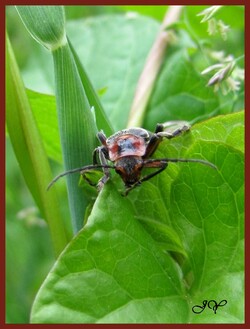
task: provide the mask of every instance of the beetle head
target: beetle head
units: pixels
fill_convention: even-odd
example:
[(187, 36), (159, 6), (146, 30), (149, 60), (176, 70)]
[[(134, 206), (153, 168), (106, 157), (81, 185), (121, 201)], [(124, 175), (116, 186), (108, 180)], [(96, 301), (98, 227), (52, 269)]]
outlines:
[(141, 171), (143, 167), (143, 160), (139, 157), (123, 157), (119, 159), (118, 159), (115, 164), (115, 168), (116, 172), (120, 175), (125, 184), (125, 186), (129, 187), (139, 181), (141, 175)]

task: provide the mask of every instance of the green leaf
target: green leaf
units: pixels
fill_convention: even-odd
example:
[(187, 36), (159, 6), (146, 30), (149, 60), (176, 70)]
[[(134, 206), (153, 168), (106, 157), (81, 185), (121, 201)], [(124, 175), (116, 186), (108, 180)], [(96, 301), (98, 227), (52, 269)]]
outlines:
[[(85, 85), (90, 85), (87, 77), (82, 83), (73, 54), (67, 42), (64, 27), (64, 12), (63, 7), (51, 6), (26, 6), (18, 8), (20, 16), (31, 35), (44, 46), (49, 48), (52, 52), (54, 64), (55, 82), (57, 108), (60, 136), (63, 154), (64, 165), (66, 170), (80, 167), (91, 162), (91, 155), (96, 143), (96, 128), (93, 116), (90, 110), (90, 106), (85, 89)], [(83, 223), (84, 214), (87, 207), (87, 202), (81, 189), (77, 187), (78, 177), (75, 175), (69, 175), (67, 179), (68, 194), (71, 217), (74, 232), (76, 232), (82, 227)]]
[[(92, 152), (95, 147), (96, 141), (96, 128), (93, 116), (90, 110), (90, 106), (83, 86), (72, 54), (68, 44), (63, 47), (59, 48), (53, 52), (54, 65), (55, 69), (56, 92), (57, 108), (61, 142), (65, 169), (68, 170), (81, 167), (92, 162)], [(67, 179), (68, 195), (74, 233), (82, 227), (84, 215), (87, 205), (87, 203), (82, 190), (78, 188), (79, 175), (68, 175)]]
[[(244, 142), (243, 125), (244, 117), (242, 112), (212, 119), (194, 126), (191, 131), (176, 139), (162, 142), (154, 157), (179, 157), (207, 159), (217, 165), (218, 170), (196, 163), (170, 163), (168, 169), (129, 193), (129, 197), (122, 197), (118, 191), (122, 185), (119, 177), (115, 176), (109, 181), (101, 192), (94, 206), (86, 226), (69, 245), (49, 274), (38, 294), (32, 309), (31, 319), (33, 323), (195, 323), (242, 323), (244, 319), (243, 294), (243, 268), (244, 264), (243, 241), (244, 187), (244, 157), (241, 150)], [(216, 315), (208, 307), (199, 315), (192, 313), (192, 306), (201, 305), (204, 299), (220, 301), (226, 299), (227, 305), (218, 309)], [(170, 249), (162, 250), (159, 225), (167, 227), (165, 235), (171, 243), (164, 245)], [(170, 246), (178, 245), (177, 241), (181, 241), (178, 252), (184, 250), (182, 261), (168, 252), (174, 249)], [(238, 140), (236, 147), (230, 144), (237, 129)], [(159, 222), (153, 227), (153, 221)]]
[(131, 13), (137, 13), (144, 16), (149, 16), (156, 19), (160, 21), (162, 21), (166, 12), (168, 6), (163, 5), (163, 6), (158, 5), (156, 6), (152, 6), (148, 5), (146, 6), (142, 6), (134, 5), (136, 6), (131, 5), (128, 5), (124, 6), (119, 6), (120, 9), (129, 12), (132, 16), (133, 14)]
[(27, 94), (32, 110), (34, 116), (42, 138), (47, 155), (52, 159), (58, 162), (58, 163), (62, 163), (62, 153), (61, 149), (59, 133), (58, 128), (58, 123), (56, 109), (56, 103), (55, 96), (38, 93), (31, 90), (27, 90)]
[(187, 305), (184, 299), (183, 290), (177, 269), (173, 261), (155, 246), (154, 242), (133, 217), (133, 210), (128, 201), (115, 191), (111, 183), (95, 204), (92, 214), (89, 219), (88, 223), (64, 253), (48, 277), (46, 284), (38, 295), (32, 311), (32, 323), (52, 323), (133, 322), (156, 322), (163, 317), (165, 322), (174, 322), (174, 310), (179, 311), (183, 320), (187, 314)]
[(114, 132), (112, 127), (106, 115), (99, 98), (93, 87), (93, 86), (84, 68), (81, 63), (79, 58), (70, 42), (69, 44), (72, 52), (76, 63), (81, 80), (83, 85), (85, 89), (86, 94), (88, 98), (89, 104), (91, 104), (92, 108), (91, 108), (94, 112), (96, 123), (98, 130), (99, 130), (103, 129), (106, 133), (108, 136), (113, 134)]
[(173, 120), (184, 120), (191, 121), (195, 119), (195, 121), (208, 118), (211, 116), (219, 113), (219, 102), (217, 97), (212, 90), (206, 87), (206, 80), (194, 68), (187, 57), (185, 47), (168, 55), (168, 59), (162, 70), (156, 83), (155, 90), (149, 103), (148, 108), (148, 113), (145, 121), (145, 125), (148, 129), (152, 129), (158, 122), (163, 122)]
[(195, 127), (199, 127), (201, 124), (202, 130), (198, 130), (195, 134), (195, 138), (203, 139), (212, 141), (216, 141), (218, 140), (222, 141), (226, 144), (240, 151), (240, 152), (244, 152), (245, 147), (244, 140), (244, 133), (245, 128), (244, 123), (244, 111), (239, 112), (232, 115), (218, 116), (210, 120), (209, 121), (209, 125), (203, 124), (201, 123)]
[(142, 217), (135, 217), (142, 222), (144, 226), (144, 227), (158, 243), (164, 251), (165, 250), (176, 252), (182, 254), (186, 257), (187, 256), (183, 247), (182, 243), (179, 238), (178, 236), (173, 229), (166, 224), (153, 219), (147, 218), (146, 216)]
[(27, 29), (34, 39), (50, 50), (52, 50), (66, 43), (65, 26), (65, 22), (64, 11), (63, 6), (17, 6), (16, 8), (23, 22)]
[[(243, 269), (244, 263), (243, 236), (244, 196), (244, 179), (243, 175), (244, 159), (242, 153), (225, 145), (210, 145), (210, 149), (215, 148), (220, 171), (220, 175), (209, 175), (209, 179), (205, 179), (208, 172), (198, 179), (192, 170), (181, 173), (172, 187), (171, 204), (172, 202), (171, 213), (175, 219), (174, 224), (189, 256), (190, 264), (185, 270), (187, 280), (190, 286), (190, 293), (195, 304), (202, 304), (203, 299), (220, 301), (226, 299), (228, 303), (225, 312), (217, 312), (221, 315), (215, 319), (207, 312), (203, 312), (198, 318), (193, 315), (191, 321), (200, 323), (221, 322), (242, 322), (244, 317), (243, 311), (244, 307), (244, 274)], [(236, 309), (231, 303), (232, 299), (237, 304)], [(189, 186), (192, 181), (192, 188)]]
[(8, 131), (17, 159), (19, 163), (26, 182), (42, 214), (48, 222), (56, 256), (58, 255), (65, 245), (67, 240), (62, 221), (56, 193), (55, 191), (49, 196), (46, 190), (47, 182), (51, 180), (51, 173), (47, 157), (43, 145), (41, 141), (41, 137), (37, 128), (25, 91), (10, 43), (7, 37), (6, 60), (6, 115)]

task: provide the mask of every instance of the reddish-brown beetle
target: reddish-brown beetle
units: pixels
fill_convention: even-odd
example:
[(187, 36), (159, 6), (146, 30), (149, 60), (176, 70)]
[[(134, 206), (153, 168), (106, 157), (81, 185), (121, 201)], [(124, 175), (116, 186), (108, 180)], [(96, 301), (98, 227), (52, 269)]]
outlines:
[[(199, 159), (181, 159), (175, 158), (149, 159), (156, 149), (163, 138), (171, 139), (190, 129), (190, 125), (185, 121), (171, 121), (164, 124), (157, 124), (155, 132), (151, 132), (142, 128), (131, 128), (122, 130), (117, 132), (108, 138), (105, 135), (103, 131), (99, 132), (97, 136), (102, 145), (96, 148), (93, 153), (93, 164), (79, 168), (69, 170), (55, 177), (48, 187), (49, 188), (60, 178), (68, 174), (79, 172), (83, 176), (87, 171), (102, 168), (104, 174), (97, 185), (99, 191), (110, 178), (110, 169), (115, 169), (122, 179), (126, 187), (125, 196), (131, 190), (145, 181), (148, 180), (167, 168), (168, 162), (197, 162), (211, 167), (216, 169), (215, 165), (207, 161)], [(159, 169), (145, 176), (141, 177), (142, 168), (156, 168)], [(108, 161), (114, 163), (109, 165)], [(98, 157), (100, 163), (98, 165)], [(173, 130), (166, 130), (171, 128)]]

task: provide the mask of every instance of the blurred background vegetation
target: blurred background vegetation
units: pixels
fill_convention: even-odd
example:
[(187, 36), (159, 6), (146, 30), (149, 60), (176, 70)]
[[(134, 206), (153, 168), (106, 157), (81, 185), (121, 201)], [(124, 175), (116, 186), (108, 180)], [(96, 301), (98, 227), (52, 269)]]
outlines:
[[(29, 322), (29, 315), (32, 303), (38, 290), (54, 262), (52, 247), (47, 227), (44, 221), (40, 216), (39, 212), (27, 188), (23, 179), (7, 134), (6, 143), (6, 215), (7, 219), (6, 230), (6, 323), (25, 323)], [(19, 67), (25, 78), (25, 72), (27, 69), (31, 70), (38, 64), (32, 62), (30, 55), (36, 51), (45, 51), (32, 40), (22, 23), (13, 5), (6, 8), (6, 24), (9, 35)], [(65, 6), (67, 20), (99, 15), (115, 13), (122, 13), (135, 10), (143, 15), (147, 15), (160, 22), (164, 16), (166, 11), (166, 6), (71, 6)], [(229, 53), (233, 53), (235, 57), (240, 56), (245, 52), (242, 48), (243, 42), (244, 21), (240, 20), (241, 14), (237, 16), (237, 12), (233, 8), (227, 12), (228, 17), (223, 17), (227, 23), (231, 23), (239, 29), (233, 35), (233, 40), (227, 42), (229, 49), (224, 49)], [(207, 34), (206, 25), (192, 26), (196, 33), (203, 35)], [(65, 219), (68, 215), (67, 208), (65, 211)], [(58, 166), (54, 162), (52, 166)], [(205, 8), (201, 6), (200, 11)], [(197, 18), (198, 23), (201, 19)], [(234, 49), (229, 48), (233, 45)]]

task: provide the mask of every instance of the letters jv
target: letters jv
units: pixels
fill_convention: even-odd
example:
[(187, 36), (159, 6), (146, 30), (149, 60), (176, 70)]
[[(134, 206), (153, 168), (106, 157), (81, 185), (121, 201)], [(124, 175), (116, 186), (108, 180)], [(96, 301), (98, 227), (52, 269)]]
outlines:
[(218, 303), (214, 300), (203, 300), (201, 307), (200, 305), (196, 305), (192, 307), (192, 311), (197, 314), (199, 314), (203, 312), (206, 307), (213, 310), (214, 314), (216, 314), (218, 308), (226, 305), (227, 303), (227, 301), (225, 300), (223, 300)]

